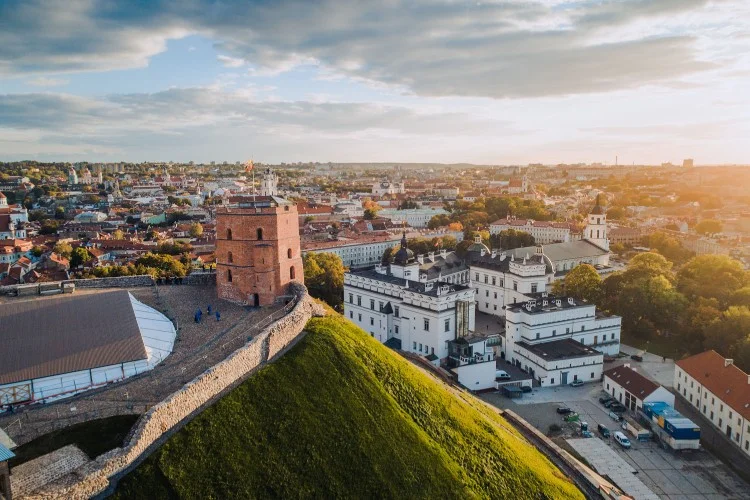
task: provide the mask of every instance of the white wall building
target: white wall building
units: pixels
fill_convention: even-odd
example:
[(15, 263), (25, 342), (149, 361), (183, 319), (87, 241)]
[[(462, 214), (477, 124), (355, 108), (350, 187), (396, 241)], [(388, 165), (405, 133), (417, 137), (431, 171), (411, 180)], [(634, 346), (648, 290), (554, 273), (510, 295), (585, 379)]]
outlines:
[(370, 267), (380, 264), (383, 255), (386, 249), (397, 246), (400, 240), (399, 236), (389, 236), (385, 238), (363, 238), (355, 240), (305, 241), (302, 242), (302, 255), (312, 252), (325, 252), (332, 253), (339, 256), (345, 266), (354, 269)]
[(372, 189), (372, 194), (379, 196), (390, 195), (405, 194), (405, 184), (402, 182), (391, 182), (386, 179), (384, 179), (379, 182), (373, 184)]
[(669, 390), (639, 373), (628, 364), (624, 364), (607, 370), (603, 373), (602, 389), (633, 412), (643, 408), (643, 403), (658, 402), (663, 402), (673, 406), (675, 397)]
[(542, 292), (538, 298), (505, 307), (506, 327), (505, 340), (502, 350), (504, 358), (533, 375), (543, 386), (564, 385), (578, 379), (588, 382), (600, 379), (603, 368), (603, 354), (614, 355), (619, 354), (621, 317), (597, 314), (593, 304), (584, 303), (571, 298), (559, 298)]
[(405, 223), (412, 227), (419, 228), (426, 227), (431, 218), (437, 215), (443, 215), (449, 213), (441, 208), (418, 208), (416, 209), (384, 209), (378, 212), (378, 216), (390, 219), (396, 224)]
[(732, 359), (726, 359), (714, 351), (708, 351), (677, 361), (675, 369), (673, 386), (682, 397), (695, 408), (716, 428), (726, 435), (729, 440), (744, 453), (750, 456), (750, 375), (735, 366)]
[[(405, 236), (402, 240), (402, 247), (396, 254), (389, 268), (378, 266), (374, 270), (349, 272), (344, 276), (344, 315), (381, 342), (396, 346), (405, 351), (444, 360), (448, 355), (448, 341), (453, 340), (458, 336), (465, 336), (474, 329), (474, 291), (458, 281), (468, 281), (468, 269), (457, 265), (452, 274), (444, 275), (436, 267), (436, 261), (446, 262), (444, 258), (435, 255), (433, 261), (420, 264), (406, 247)], [(446, 282), (449, 276), (453, 283)]]
[(261, 179), (260, 185), (259, 196), (278, 196), (278, 177), (274, 171), (270, 168), (266, 168), (263, 172)]
[(540, 244), (546, 244), (558, 242), (568, 242), (574, 239), (575, 226), (571, 223), (563, 222), (537, 221), (530, 219), (520, 219), (510, 216), (504, 219), (500, 219), (490, 224), (490, 234), (498, 234), (505, 230), (512, 229), (528, 233), (534, 237), (535, 243)]

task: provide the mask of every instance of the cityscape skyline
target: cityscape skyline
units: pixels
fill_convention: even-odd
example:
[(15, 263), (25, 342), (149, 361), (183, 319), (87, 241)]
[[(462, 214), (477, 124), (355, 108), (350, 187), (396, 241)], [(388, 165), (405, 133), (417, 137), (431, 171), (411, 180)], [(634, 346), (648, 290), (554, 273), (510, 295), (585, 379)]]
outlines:
[(37, 2), (4, 2), (0, 10), (6, 25), (0, 38), (0, 160), (128, 161), (224, 161), (254, 157), (270, 163), (303, 161), (424, 162), (493, 164), (588, 163), (654, 164), (696, 157), (696, 164), (747, 164), (750, 98), (743, 90), (750, 82), (749, 29), (750, 7), (742, 1), (576, 2), (545, 0), (530, 2), (353, 5), (288, 3), (269, 5), (226, 2), (219, 5), (197, 1), (179, 4), (112, 5), (98, 2), (74, 2), (62, 13)]

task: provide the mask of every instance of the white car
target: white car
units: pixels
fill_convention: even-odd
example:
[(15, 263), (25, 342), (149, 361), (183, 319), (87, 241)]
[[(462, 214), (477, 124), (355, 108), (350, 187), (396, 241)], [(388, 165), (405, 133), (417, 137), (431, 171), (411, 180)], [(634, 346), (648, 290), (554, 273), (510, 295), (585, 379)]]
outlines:
[(615, 440), (619, 445), (626, 449), (632, 448), (631, 447), (631, 443), (629, 439), (621, 432), (617, 431), (619, 432), (615, 432), (614, 436)]
[(510, 379), (511, 377), (506, 371), (502, 370), (497, 370), (496, 373), (496, 379)]

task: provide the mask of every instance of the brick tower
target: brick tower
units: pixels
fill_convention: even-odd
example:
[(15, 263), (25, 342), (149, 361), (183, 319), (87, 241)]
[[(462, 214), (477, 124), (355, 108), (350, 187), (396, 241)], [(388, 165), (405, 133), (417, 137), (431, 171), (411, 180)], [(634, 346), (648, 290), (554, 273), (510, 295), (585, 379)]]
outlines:
[(218, 209), (216, 219), (216, 247), (217, 291), (220, 298), (253, 306), (271, 305), (276, 298), (287, 293), (287, 285), (292, 281), (303, 282), (303, 267), (300, 246), (298, 213), (295, 204), (276, 196), (243, 196), (230, 198), (229, 205)]

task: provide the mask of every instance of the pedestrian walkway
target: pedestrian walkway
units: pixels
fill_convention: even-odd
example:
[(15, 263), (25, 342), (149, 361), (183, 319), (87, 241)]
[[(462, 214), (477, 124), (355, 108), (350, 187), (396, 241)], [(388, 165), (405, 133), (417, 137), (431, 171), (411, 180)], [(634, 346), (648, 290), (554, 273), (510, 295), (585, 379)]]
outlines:
[(607, 476), (623, 491), (637, 500), (659, 500), (659, 496), (646, 486), (636, 475), (637, 471), (602, 441), (596, 438), (582, 438), (580, 439), (568, 439), (567, 443), (571, 445), (599, 474)]

